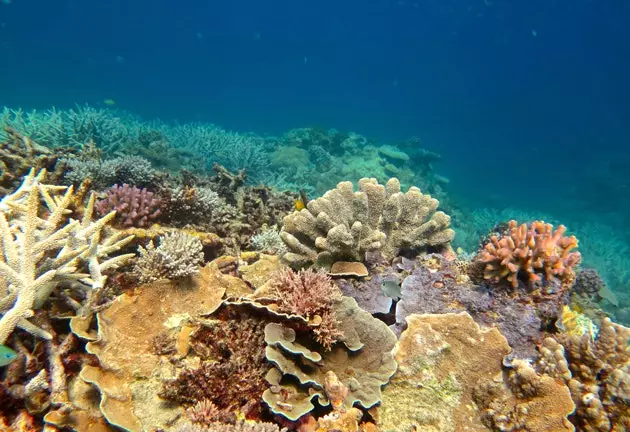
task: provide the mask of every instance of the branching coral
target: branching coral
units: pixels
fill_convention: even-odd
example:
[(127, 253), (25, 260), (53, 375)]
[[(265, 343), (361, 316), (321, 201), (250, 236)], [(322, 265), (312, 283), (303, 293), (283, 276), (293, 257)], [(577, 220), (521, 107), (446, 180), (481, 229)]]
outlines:
[(275, 298), (278, 312), (293, 315), (298, 315), (306, 319), (312, 327), (316, 340), (328, 350), (343, 335), (338, 327), (338, 323), (333, 314), (333, 304), (341, 299), (341, 293), (328, 276), (322, 271), (305, 270), (296, 272), (289, 269), (282, 269), (271, 279), (272, 293)]
[(99, 214), (103, 215), (116, 210), (115, 222), (124, 227), (146, 227), (162, 213), (160, 207), (162, 203), (161, 199), (146, 189), (141, 189), (124, 183), (122, 186), (116, 185), (112, 186), (107, 192), (107, 197), (98, 201), (96, 205)]
[(155, 247), (153, 241), (149, 242), (146, 248), (140, 246), (138, 250), (139, 256), (135, 263), (133, 271), (142, 283), (152, 282), (161, 279), (169, 279), (174, 280), (188, 277), (197, 273), (204, 259), (202, 243), (198, 238), (179, 231), (167, 233), (167, 234), (160, 238), (159, 246)]
[(505, 279), (516, 289), (521, 276), (530, 284), (541, 282), (546, 286), (551, 280), (559, 279), (562, 283), (570, 286), (574, 281), (575, 274), (573, 269), (581, 262), (581, 256), (579, 252), (570, 252), (579, 245), (575, 236), (565, 237), (566, 227), (560, 224), (554, 232), (553, 225), (538, 221), (532, 222), (529, 226), (525, 224), (518, 225), (517, 221), (511, 220), (508, 225), (508, 232), (500, 238), (493, 236), (479, 255), (479, 259), (485, 263), (485, 278), (495, 283)]
[(285, 218), (281, 235), (290, 250), (284, 257), (293, 266), (300, 267), (314, 263), (320, 266), (328, 267), (336, 261), (363, 261), (366, 252), (378, 250), (387, 258), (391, 259), (404, 250), (425, 251), (430, 248), (441, 249), (447, 247), (454, 236), (454, 231), (449, 228), (450, 216), (436, 210), (439, 202), (427, 195), (423, 195), (418, 188), (412, 187), (405, 193), (401, 192), (400, 182), (394, 178), (389, 180), (386, 185), (377, 184), (376, 179), (363, 178), (359, 182), (359, 191), (354, 192), (352, 182), (342, 182), (321, 197), (309, 202), (306, 209), (292, 213)]
[[(554, 372), (554, 376), (562, 377), (567, 383), (576, 406), (575, 414), (571, 419), (579, 430), (590, 432), (630, 430), (630, 352), (628, 346), (630, 335), (630, 329), (614, 323), (607, 318), (602, 321), (599, 333), (595, 339), (588, 333), (581, 336), (564, 334), (557, 337), (564, 346), (565, 357), (555, 356), (556, 364), (550, 366), (551, 360), (544, 350), (546, 348), (561, 353), (559, 346), (548, 340), (541, 350), (540, 366), (548, 369), (564, 371), (561, 375)], [(566, 373), (567, 362), (571, 374)]]
[[(103, 286), (106, 278), (102, 273), (126, 262), (132, 255), (123, 255), (112, 258), (106, 257), (117, 251), (131, 240), (132, 236), (124, 238), (118, 234), (108, 236), (103, 230), (116, 213), (110, 213), (93, 222), (94, 198), (92, 194), (81, 221), (67, 218), (68, 207), (73, 200), (73, 188), (48, 185), (41, 183), (46, 173), (44, 169), (36, 175), (33, 169), (17, 190), (0, 201), (0, 242), (3, 252), (0, 256), (0, 343), (4, 343), (16, 326), (40, 337), (51, 338), (49, 333), (36, 327), (27, 320), (33, 315), (33, 310), (41, 307), (54, 289), (61, 285), (76, 285), (97, 289)], [(83, 268), (90, 273), (82, 273)]]

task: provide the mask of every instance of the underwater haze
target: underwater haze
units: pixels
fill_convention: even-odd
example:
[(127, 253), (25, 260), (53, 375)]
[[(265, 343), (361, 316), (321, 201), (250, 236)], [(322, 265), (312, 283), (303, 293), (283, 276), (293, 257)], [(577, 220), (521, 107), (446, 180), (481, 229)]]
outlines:
[(0, 431), (260, 432), (563, 431), (630, 431), (630, 0), (0, 0)]

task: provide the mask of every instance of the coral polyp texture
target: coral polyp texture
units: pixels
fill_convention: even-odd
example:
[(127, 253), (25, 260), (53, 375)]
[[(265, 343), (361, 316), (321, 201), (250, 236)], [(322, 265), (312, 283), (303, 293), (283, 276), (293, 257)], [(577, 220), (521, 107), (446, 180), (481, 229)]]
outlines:
[(281, 235), (290, 251), (283, 258), (294, 267), (301, 267), (313, 264), (327, 268), (337, 261), (364, 261), (366, 252), (380, 251), (385, 258), (390, 259), (405, 251), (421, 252), (430, 249), (440, 250), (447, 248), (454, 236), (454, 231), (449, 228), (451, 217), (438, 210), (439, 201), (421, 193), (420, 189), (412, 187), (405, 193), (401, 192), (400, 182), (395, 178), (390, 179), (386, 185), (382, 185), (372, 178), (362, 178), (359, 182), (359, 191), (354, 191), (352, 182), (342, 182), (319, 198), (309, 202), (306, 209), (294, 212), (285, 217)]
[(139, 256), (135, 263), (133, 272), (143, 284), (161, 279), (182, 279), (193, 275), (199, 271), (199, 267), (204, 259), (202, 242), (198, 238), (180, 231), (165, 234), (159, 240), (159, 245), (156, 247), (151, 239), (145, 249), (141, 245), (138, 250)]
[(96, 206), (100, 216), (116, 210), (115, 224), (124, 227), (144, 227), (148, 226), (160, 216), (162, 200), (153, 193), (144, 188), (141, 189), (124, 183), (122, 186), (116, 185), (112, 186), (106, 193), (106, 197), (98, 201)]
[(538, 283), (546, 285), (555, 280), (559, 280), (563, 284), (571, 286), (575, 278), (574, 268), (582, 261), (580, 253), (572, 250), (578, 247), (578, 242), (575, 236), (565, 236), (566, 227), (560, 224), (555, 230), (551, 224), (538, 221), (519, 225), (515, 220), (511, 220), (508, 225), (508, 231), (500, 237), (492, 236), (479, 255), (480, 262), (485, 263), (484, 278), (495, 283), (505, 280), (510, 283), (512, 287), (517, 288), (521, 278), (530, 285)]
[(103, 274), (104, 270), (115, 269), (134, 255), (124, 255), (111, 258), (107, 256), (117, 251), (132, 239), (118, 234), (108, 235), (103, 231), (106, 224), (114, 217), (114, 213), (110, 213), (93, 222), (94, 199), (92, 195), (81, 221), (66, 217), (74, 197), (72, 187), (55, 186), (42, 183), (47, 172), (43, 170), (37, 174), (32, 170), (24, 179), (22, 185), (13, 193), (5, 196), (0, 202), (0, 242), (2, 249), (0, 256), (0, 343), (4, 343), (16, 326), (42, 338), (50, 339), (51, 335), (28, 321), (36, 309), (40, 308), (55, 289), (64, 285), (98, 289), (104, 285), (106, 278)]

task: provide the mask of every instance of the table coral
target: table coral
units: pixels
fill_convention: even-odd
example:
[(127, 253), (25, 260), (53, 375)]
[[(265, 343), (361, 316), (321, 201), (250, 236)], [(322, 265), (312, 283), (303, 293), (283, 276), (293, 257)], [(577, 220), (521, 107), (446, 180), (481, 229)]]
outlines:
[(544, 286), (548, 285), (554, 280), (558, 279), (565, 285), (571, 286), (576, 278), (573, 268), (580, 264), (581, 258), (580, 252), (571, 252), (579, 244), (575, 236), (568, 237), (564, 235), (567, 228), (560, 224), (554, 231), (553, 225), (538, 221), (527, 224), (518, 225), (517, 221), (511, 220), (508, 225), (508, 230), (502, 237), (492, 236), (481, 252), (478, 259), (485, 264), (484, 278), (495, 283), (505, 280), (510, 283), (512, 287), (517, 288), (519, 283), (519, 278), (525, 279), (528, 284), (540, 283)]
[(366, 252), (378, 250), (389, 260), (404, 250), (422, 251), (446, 248), (454, 236), (454, 231), (449, 228), (451, 218), (437, 209), (439, 202), (414, 187), (403, 193), (399, 181), (393, 177), (383, 186), (374, 179), (363, 178), (359, 182), (359, 191), (354, 192), (352, 182), (342, 182), (321, 197), (309, 202), (306, 209), (294, 212), (285, 217), (281, 235), (290, 251), (283, 256), (292, 266), (301, 267), (312, 264), (329, 268), (335, 261), (364, 261)]
[(156, 337), (166, 331), (175, 338), (175, 348), (180, 355), (186, 352), (186, 336), (191, 333), (190, 322), (201, 315), (212, 313), (218, 308), (227, 287), (235, 278), (221, 274), (212, 262), (190, 281), (175, 283), (168, 281), (162, 281), (147, 285), (133, 293), (127, 293), (117, 297), (108, 309), (98, 313), (98, 339), (87, 343), (86, 351), (99, 359), (98, 366), (84, 365), (79, 377), (99, 389), (101, 395), (100, 409), (109, 423), (130, 431), (152, 430), (170, 425), (183, 414), (183, 408), (176, 405), (168, 405), (158, 397), (163, 378), (173, 371), (169, 355), (161, 356), (154, 348)]
[[(360, 309), (352, 298), (346, 297), (334, 302), (335, 316), (340, 322), (339, 327), (344, 335), (342, 341), (334, 345), (331, 351), (323, 351), (302, 335), (298, 336), (293, 329), (282, 324), (270, 323), (265, 329), (266, 357), (275, 367), (266, 378), (273, 386), (262, 395), (272, 412), (282, 415), (291, 420), (295, 420), (314, 409), (311, 399), (318, 397), (320, 405), (328, 405), (329, 401), (323, 393), (328, 372), (333, 371), (340, 382), (349, 389), (344, 401), (345, 406), (350, 407), (356, 403), (365, 408), (369, 408), (381, 402), (381, 386), (387, 383), (396, 370), (396, 364), (391, 353), (397, 339), (386, 325)], [(283, 376), (297, 378), (297, 385), (290, 380), (279, 382)]]

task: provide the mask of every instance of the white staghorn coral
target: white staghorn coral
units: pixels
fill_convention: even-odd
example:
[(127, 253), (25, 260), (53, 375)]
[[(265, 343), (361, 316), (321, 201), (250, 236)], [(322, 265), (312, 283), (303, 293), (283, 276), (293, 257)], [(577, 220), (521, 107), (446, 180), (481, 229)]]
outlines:
[(37, 174), (32, 170), (18, 189), (0, 200), (0, 294), (0, 344), (4, 343), (15, 328), (19, 327), (39, 337), (50, 339), (50, 334), (29, 322), (34, 310), (42, 306), (53, 290), (62, 285), (70, 285), (100, 289), (107, 278), (101, 273), (110, 268), (116, 268), (134, 255), (128, 254), (107, 259), (108, 255), (118, 250), (131, 240), (133, 236), (122, 238), (121, 234), (108, 235), (103, 229), (113, 216), (113, 212), (96, 221), (92, 221), (94, 197), (90, 198), (81, 221), (68, 218), (69, 208), (74, 199), (73, 189), (40, 183), (47, 173), (44, 169)]

